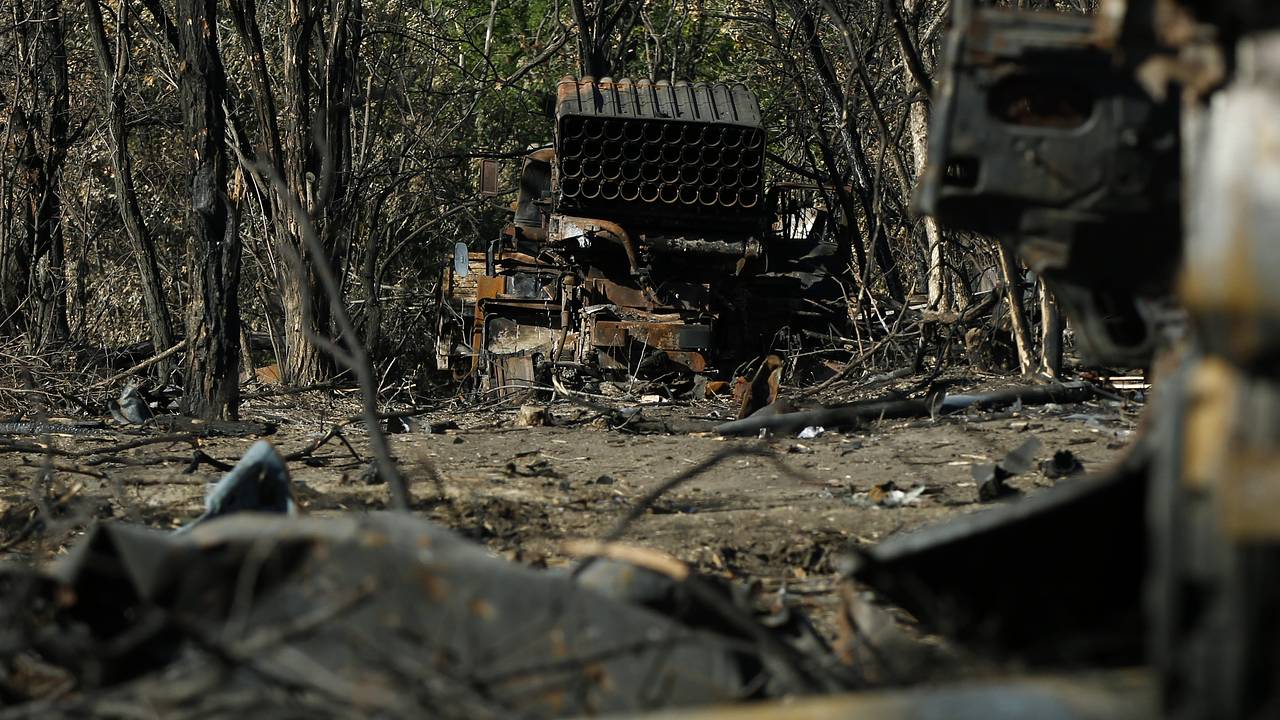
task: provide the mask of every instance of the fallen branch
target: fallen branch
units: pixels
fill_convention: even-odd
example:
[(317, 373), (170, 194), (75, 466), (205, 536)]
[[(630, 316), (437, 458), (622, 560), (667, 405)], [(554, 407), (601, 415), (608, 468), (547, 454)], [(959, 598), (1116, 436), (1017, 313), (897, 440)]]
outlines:
[(336, 438), (344, 444), (358, 463), (366, 462), (350, 443), (342, 432), (341, 425), (333, 425), (325, 435), (299, 450), (284, 456), (285, 462), (293, 462), (310, 457), (321, 447)]
[(168, 349), (121, 372), (106, 379), (93, 384), (89, 389), (95, 389), (108, 386), (116, 382), (148, 368), (172, 356), (186, 347), (188, 340), (184, 339)]
[(794, 433), (812, 425), (832, 428), (849, 426), (868, 421), (936, 416), (969, 408), (990, 409), (1020, 402), (1024, 405), (1083, 402), (1094, 397), (1097, 391), (1092, 384), (1082, 382), (1058, 385), (1018, 386), (985, 393), (944, 395), (923, 399), (891, 399), (867, 401), (844, 406), (804, 411), (780, 415), (756, 416), (721, 424), (714, 429), (718, 434), (730, 436), (754, 435), (761, 430), (783, 433)]

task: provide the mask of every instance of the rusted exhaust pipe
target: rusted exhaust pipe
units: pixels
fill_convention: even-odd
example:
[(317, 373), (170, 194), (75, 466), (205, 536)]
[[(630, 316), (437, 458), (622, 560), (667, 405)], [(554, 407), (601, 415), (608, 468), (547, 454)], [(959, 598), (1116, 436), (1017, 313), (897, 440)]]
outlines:
[(660, 189), (658, 185), (651, 183), (646, 183), (640, 187), (639, 194), (641, 200), (652, 203), (658, 201), (660, 193)]
[(597, 180), (589, 179), (581, 182), (581, 188), (578, 196), (587, 199), (593, 199), (599, 197), (601, 189), (600, 183)]
[(672, 184), (665, 184), (661, 186), (659, 193), (659, 197), (662, 202), (669, 204), (673, 204), (679, 201), (679, 190), (677, 186)]
[(602, 170), (601, 162), (598, 159), (593, 158), (583, 161), (581, 176), (588, 178), (596, 178), (600, 177)]
[(683, 185), (679, 187), (678, 195), (679, 201), (686, 205), (692, 205), (698, 203), (698, 187), (691, 185)]
[(629, 201), (635, 201), (639, 196), (640, 190), (639, 185), (633, 182), (623, 182), (619, 188), (619, 196), (622, 200)]
[(615, 160), (606, 160), (601, 166), (601, 175), (605, 180), (614, 181), (618, 180), (621, 176), (622, 172), (622, 168), (621, 163)]

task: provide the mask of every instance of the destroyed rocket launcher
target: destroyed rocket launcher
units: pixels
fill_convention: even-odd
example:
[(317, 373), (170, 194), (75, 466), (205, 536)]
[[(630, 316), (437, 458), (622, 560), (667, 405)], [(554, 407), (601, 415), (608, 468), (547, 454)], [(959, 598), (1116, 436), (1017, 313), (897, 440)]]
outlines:
[(738, 226), (758, 224), (764, 213), (763, 172), (765, 137), (759, 104), (753, 93), (742, 83), (696, 83), (583, 77), (561, 79), (557, 89), (555, 144), (556, 152), (554, 195), (557, 211), (578, 216), (612, 218), (624, 223), (629, 218), (643, 219), (645, 224)]

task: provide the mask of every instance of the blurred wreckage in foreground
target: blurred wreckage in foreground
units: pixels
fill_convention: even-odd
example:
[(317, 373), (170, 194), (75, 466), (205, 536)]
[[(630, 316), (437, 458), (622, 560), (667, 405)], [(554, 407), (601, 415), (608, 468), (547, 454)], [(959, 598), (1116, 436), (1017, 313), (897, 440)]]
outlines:
[[(764, 185), (765, 135), (757, 98), (741, 83), (696, 83), (584, 77), (564, 79), (558, 84), (554, 146), (531, 153), (522, 162), (513, 220), (498, 238), (472, 251), (462, 242), (442, 277), (437, 365), (494, 390), (581, 383), (632, 376), (650, 378), (670, 373), (689, 378), (768, 351), (782, 328), (825, 330), (828, 320), (839, 317), (843, 292), (834, 279), (846, 259), (823, 231), (832, 218), (813, 197), (819, 188), (797, 184)], [(482, 170), (481, 188), (496, 195), (497, 167), (488, 163)]]
[[(860, 553), (851, 573), (937, 631), (982, 655), (1016, 659), (1032, 668), (1131, 666), (1146, 661), (1158, 672), (1161, 706), (1141, 700), (1143, 689), (1100, 698), (1009, 685), (987, 693), (914, 692), (899, 703), (873, 704), (866, 716), (1018, 717), (1276, 718), (1280, 688), (1280, 387), (1274, 373), (1280, 353), (1280, 150), (1280, 20), (1280, 9), (1269, 2), (1105, 2), (1096, 19), (990, 9), (957, 0), (934, 110), (930, 166), (921, 205), (949, 225), (993, 232), (1053, 283), (1095, 356), (1131, 361), (1156, 353), (1161, 380), (1140, 443), (1117, 469), (882, 543)], [(70, 673), (77, 691), (57, 703), (18, 707), (29, 716), (121, 716), (162, 708), (172, 713), (305, 712), (315, 716), (554, 716), (701, 704), (866, 686), (835, 663), (799, 617), (758, 619), (735, 596), (664, 557), (592, 564), (573, 578), (504, 563), (443, 530), (405, 516), (374, 515), (327, 520), (230, 517), (176, 536), (117, 525), (98, 528), (59, 566), (43, 573), (9, 572), (0, 577), (8, 619), (3, 648), (32, 647)], [(664, 321), (675, 335), (709, 333), (706, 306), (623, 301), (622, 290), (663, 292), (680, 272), (705, 275), (652, 249), (665, 241), (737, 243), (733, 253), (710, 255), (732, 265), (750, 259), (747, 238), (678, 235), (594, 225), (594, 231), (563, 230), (565, 218), (538, 210), (546, 180), (522, 189), (530, 222), (479, 257), (461, 253), (455, 279), (476, 278), (477, 297), (496, 301), (463, 342), (513, 344), (498, 362), (497, 382), (533, 376), (565, 358), (616, 347), (595, 341), (618, 332), (678, 363), (706, 350), (705, 339), (662, 344), (648, 335)], [(565, 112), (558, 127), (559, 144), (582, 135), (582, 152), (638, 130)], [(589, 215), (624, 188), (591, 183), (585, 157), (568, 207)], [(616, 246), (612, 266), (550, 272), (542, 251), (553, 248), (563, 269), (586, 244)], [(546, 153), (527, 161), (563, 193), (572, 168)], [(1192, 333), (1169, 339), (1163, 323), (1171, 297), (1186, 307)], [(857, 705), (798, 705), (768, 711), (857, 715)], [(713, 200), (699, 172), (697, 191), (676, 189), (674, 202)], [(558, 229), (564, 242), (541, 244), (525, 233)], [(563, 111), (583, 86), (574, 81), (560, 89)], [(593, 314), (613, 326), (570, 328)], [(2, 685), (9, 694), (16, 662)]]
[[(1280, 716), (1280, 313), (1280, 5), (1268, 0), (1107, 0), (1094, 18), (1001, 10), (957, 0), (934, 107), (928, 172), (918, 197), (921, 208), (949, 226), (990, 233), (1014, 249), (1046, 280), (1065, 306), (1081, 344), (1103, 363), (1153, 363), (1159, 379), (1141, 438), (1123, 464), (1101, 477), (1059, 487), (1019, 503), (887, 541), (868, 552), (856, 574), (945, 634), (1007, 653), (1110, 664), (1146, 661), (1157, 671), (1165, 714), (1181, 718), (1259, 718)], [(1172, 317), (1175, 304), (1185, 311), (1185, 324)]]

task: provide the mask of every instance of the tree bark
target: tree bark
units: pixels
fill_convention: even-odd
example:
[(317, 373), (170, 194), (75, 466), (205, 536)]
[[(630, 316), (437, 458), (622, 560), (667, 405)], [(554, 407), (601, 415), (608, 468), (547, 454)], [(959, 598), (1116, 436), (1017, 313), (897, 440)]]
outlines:
[(42, 78), (48, 85), (48, 117), (43, 133), (44, 138), (43, 169), (44, 183), (37, 213), (36, 245), (45, 262), (33, 267), (33, 286), (39, 289), (37, 327), (30, 334), (30, 346), (34, 349), (45, 347), (52, 341), (67, 338), (65, 244), (62, 204), (62, 176), (67, 152), (70, 108), (65, 28), (59, 0), (44, 0), (44, 22), (40, 32), (39, 52), (47, 59), (48, 67)]
[[(128, 71), (128, 6), (122, 5), (117, 15), (116, 40), (114, 57), (109, 47), (99, 0), (84, 0), (103, 88), (103, 108), (108, 128), (107, 138), (110, 150), (117, 204), (125, 231), (138, 266), (142, 297), (153, 344), (158, 350), (173, 346), (172, 320), (164, 295), (155, 245), (141, 212), (132, 172), (132, 163), (128, 146), (128, 130), (125, 120), (124, 78)], [(166, 361), (158, 365), (160, 374), (166, 375), (171, 365)]]
[(217, 33), (216, 0), (177, 0), (177, 22), (181, 61), (180, 92), (192, 179), (192, 205), (188, 213), (192, 240), (189, 261), (190, 300), (186, 317), (187, 345), (183, 406), (185, 413), (206, 419), (237, 418), (239, 402), (240, 323), (237, 297), (241, 252), (236, 213), (228, 193), (228, 168), (224, 145), (225, 119), (221, 104), (226, 96), (226, 79), (219, 52)]
[(1030, 330), (1022, 302), (1022, 288), (1020, 267), (1012, 252), (1002, 243), (995, 241), (1002, 279), (1005, 289), (1012, 331), (1021, 372), (1025, 375), (1031, 375), (1035, 367)]
[[(928, 308), (939, 312), (949, 312), (953, 307), (950, 278), (947, 272), (942, 232), (935, 218), (928, 216), (922, 219), (927, 242), (928, 264), (926, 283)], [(913, 46), (903, 19), (903, 13), (898, 12), (893, 0), (887, 0), (903, 62), (903, 80), (908, 88), (917, 85), (925, 92), (929, 91), (929, 79), (917, 49)], [(908, 132), (910, 137), (916, 183), (923, 173), (927, 162), (928, 148), (928, 103), (926, 98), (912, 103), (909, 113)], [(905, 14), (913, 15), (919, 0), (904, 0)]]
[(1040, 334), (1040, 346), (1041, 352), (1039, 374), (1047, 378), (1056, 379), (1061, 375), (1063, 352), (1062, 336), (1063, 332), (1062, 318), (1056, 300), (1041, 277), (1037, 283), (1041, 319)]
[[(868, 166), (857, 132), (856, 113), (850, 108), (834, 68), (821, 40), (816, 16), (806, 8), (800, 15), (799, 19), (809, 53), (816, 68), (819, 81), (831, 107), (834, 118), (838, 121), (842, 140), (849, 158), (851, 174), (860, 191), (858, 194), (866, 220), (866, 227), (872, 230), (870, 238), (872, 255), (880, 271), (889, 295), (899, 303), (905, 300), (906, 290), (883, 228), (879, 223), (873, 203), (870, 199), (870, 188), (866, 170)], [(851, 58), (851, 62), (857, 62), (858, 58)]]
[(29, 350), (39, 350), (52, 341), (67, 336), (63, 219), (61, 179), (68, 146), (69, 97), (67, 58), (64, 29), (59, 0), (37, 0), (29, 7), (17, 6), (14, 17), (21, 20), (15, 30), (17, 56), (14, 92), (4, 129), (6, 152), (15, 164), (12, 179), (13, 205), (8, 206), (0, 262), (0, 328), (9, 333), (25, 333)]

